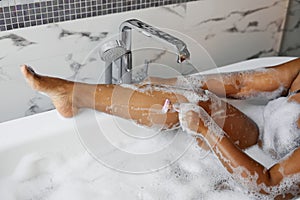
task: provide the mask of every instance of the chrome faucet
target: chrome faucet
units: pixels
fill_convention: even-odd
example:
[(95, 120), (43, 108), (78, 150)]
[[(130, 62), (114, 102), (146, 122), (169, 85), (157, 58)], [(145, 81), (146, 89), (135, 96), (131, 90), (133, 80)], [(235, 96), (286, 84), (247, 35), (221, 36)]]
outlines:
[[(190, 58), (190, 54), (185, 43), (181, 40), (171, 35), (149, 25), (139, 20), (135, 19), (131, 19), (123, 22), (120, 26), (120, 40), (116, 42), (120, 43), (119, 47), (124, 48), (124, 55), (120, 56), (118, 60), (119, 70), (118, 81), (122, 83), (132, 83), (132, 53), (131, 49), (132, 41), (132, 29), (137, 30), (148, 37), (156, 36), (155, 37), (176, 47), (178, 54), (177, 63), (181, 63), (185, 60)], [(111, 74), (111, 65), (108, 69), (106, 74)], [(106, 77), (105, 80), (107, 80), (111, 77)]]

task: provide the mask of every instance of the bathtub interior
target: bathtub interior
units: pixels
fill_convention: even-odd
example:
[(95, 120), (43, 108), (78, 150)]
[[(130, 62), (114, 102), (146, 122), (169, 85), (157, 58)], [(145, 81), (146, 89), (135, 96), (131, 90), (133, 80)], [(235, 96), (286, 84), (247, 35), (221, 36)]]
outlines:
[[(222, 199), (250, 199), (255, 198), (248, 194), (237, 184), (233, 181), (212, 153), (199, 148), (193, 139), (185, 133), (179, 130), (175, 130), (159, 134), (152, 130), (133, 126), (131, 122), (86, 109), (81, 111), (78, 118), (68, 119), (61, 118), (55, 110), (19, 119), (6, 122), (0, 124), (0, 199), (100, 199)], [(243, 62), (216, 69), (222, 72), (253, 68), (268, 65), (272, 65), (292, 59), (288, 57), (274, 57), (270, 58), (262, 58)], [(115, 150), (149, 153), (156, 148), (167, 148), (168, 150), (162, 158), (158, 158), (157, 165), (152, 165), (145, 160), (140, 160), (136, 157), (121, 157)], [(261, 128), (262, 124), (262, 112), (265, 105), (245, 101), (234, 100), (230, 101), (255, 121)], [(95, 140), (95, 129), (99, 130), (99, 125), (105, 133), (111, 129), (111, 135), (104, 135), (108, 141), (112, 142), (111, 149), (106, 149), (105, 144), (98, 152), (92, 151), (89, 145), (104, 144), (100, 142), (93, 144), (86, 142)], [(136, 136), (142, 132), (144, 137), (153, 136), (149, 143), (144, 142), (138, 143), (123, 137), (118, 137), (123, 133), (115, 126), (120, 124)], [(255, 146), (247, 150), (247, 153), (268, 167), (272, 165), (275, 161)], [(135, 173), (125, 166), (134, 166), (132, 165), (149, 166), (147, 173)], [(107, 160), (102, 160), (94, 154), (98, 153)], [(215, 69), (206, 73), (216, 73)], [(161, 166), (157, 168), (150, 168), (153, 166)], [(172, 145), (167, 141), (171, 141)]]

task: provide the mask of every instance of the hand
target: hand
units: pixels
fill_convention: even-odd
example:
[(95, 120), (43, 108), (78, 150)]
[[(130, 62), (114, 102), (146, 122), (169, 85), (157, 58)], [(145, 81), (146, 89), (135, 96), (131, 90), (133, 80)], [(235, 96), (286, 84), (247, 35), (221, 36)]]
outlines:
[(202, 108), (194, 104), (180, 104), (178, 108), (179, 114), (179, 118), (182, 129), (187, 131), (188, 133), (193, 135), (197, 137), (196, 139), (199, 147), (202, 149), (207, 151), (210, 150), (209, 146), (205, 140), (205, 136), (207, 132), (207, 128), (199, 116), (200, 114), (199, 110), (201, 109), (204, 110)]
[(179, 111), (178, 109), (179, 114), (179, 118), (180, 124), (183, 130), (187, 131), (188, 133), (192, 135), (205, 137), (208, 130), (208, 128), (205, 124), (201, 116), (199, 116), (203, 113), (206, 113), (206, 115), (210, 118), (204, 109), (199, 106), (195, 104), (189, 103), (183, 103), (179, 105)]
[(197, 141), (199, 146), (204, 149), (209, 149), (208, 146), (213, 147), (219, 140), (221, 138), (225, 135), (223, 131), (215, 122), (203, 108), (195, 104), (188, 103), (184, 103), (179, 105), (179, 109), (178, 110), (179, 114), (179, 118), (180, 124), (183, 130), (192, 135), (197, 137)]

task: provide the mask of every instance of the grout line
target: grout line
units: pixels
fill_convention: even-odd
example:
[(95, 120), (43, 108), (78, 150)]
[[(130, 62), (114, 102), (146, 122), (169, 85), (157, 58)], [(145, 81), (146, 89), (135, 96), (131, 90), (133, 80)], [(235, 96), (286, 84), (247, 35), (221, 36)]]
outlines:
[[(4, 30), (3, 31), (27, 27), (60, 22), (99, 16), (104, 15), (124, 12), (143, 9), (153, 7), (168, 5), (178, 3), (178, 0), (167, 0), (163, 1), (153, 0), (87, 0), (39, 0), (35, 1), (29, 0), (24, 0), (22, 4), (18, 0), (5, 1), (1, 0), (0, 3), (0, 7), (3, 11), (3, 16), (0, 20), (4, 20), (4, 24), (0, 26), (2, 26)], [(197, 0), (183, 0), (182, 3), (189, 2)], [(16, 16), (11, 16), (12, 13), (16, 13)], [(19, 7), (21, 10), (17, 9), (17, 4)], [(20, 16), (19, 16), (18, 12), (21, 12)], [(93, 1), (95, 5), (93, 7)]]

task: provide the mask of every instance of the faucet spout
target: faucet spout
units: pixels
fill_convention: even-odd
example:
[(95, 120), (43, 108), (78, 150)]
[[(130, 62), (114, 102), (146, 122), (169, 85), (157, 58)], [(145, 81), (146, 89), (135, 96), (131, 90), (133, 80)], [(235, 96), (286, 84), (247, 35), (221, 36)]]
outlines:
[[(177, 62), (180, 63), (190, 58), (190, 53), (187, 48), (187, 45), (181, 40), (175, 37), (139, 20), (135, 19), (131, 19), (123, 22), (120, 26), (120, 40), (118, 40), (117, 44), (113, 43), (109, 45), (107, 49), (105, 44), (103, 47), (104, 50), (101, 53), (101, 58), (107, 61), (107, 68), (105, 76), (107, 81), (105, 82), (111, 83), (107, 80), (112, 78), (112, 66), (111, 62), (118, 57), (118, 62), (113, 63), (118, 69), (118, 75), (117, 79), (118, 83), (132, 83), (132, 53), (131, 49), (132, 41), (132, 29), (136, 30), (148, 37), (156, 37), (156, 38), (174, 46), (177, 50), (178, 54)], [(116, 52), (120, 52), (116, 56)], [(113, 46), (113, 49), (110, 47)]]
[[(128, 30), (135, 29), (139, 31), (145, 35), (149, 37), (154, 36), (176, 47), (177, 50), (179, 55), (178, 56), (177, 62), (181, 63), (182, 62), (190, 58), (190, 53), (187, 48), (187, 45), (181, 40), (173, 36), (158, 29), (139, 20), (135, 19), (131, 19), (124, 22), (120, 25), (120, 32), (123, 33), (127, 32), (126, 34), (122, 34), (122, 40), (125, 41), (127, 48), (131, 48), (131, 44), (129, 44), (129, 38), (132, 35), (128, 35)], [(131, 49), (126, 49), (129, 50)]]
[(190, 54), (186, 47), (184, 47), (184, 49), (180, 51), (178, 56), (177, 61), (178, 63), (182, 63), (184, 61), (189, 59), (190, 58)]

